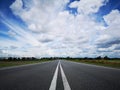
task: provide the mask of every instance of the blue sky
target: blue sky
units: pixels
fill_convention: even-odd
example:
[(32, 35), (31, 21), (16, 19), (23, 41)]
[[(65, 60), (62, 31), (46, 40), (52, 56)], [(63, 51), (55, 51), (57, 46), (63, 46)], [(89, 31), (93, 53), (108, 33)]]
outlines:
[(119, 36), (120, 28), (119, 24), (120, 22), (120, 1), (118, 0), (63, 0), (30, 0), (32, 1), (26, 0), (0, 0), (0, 57), (16, 56), (23, 57), (21, 56), (26, 56), (33, 57), (31, 56), (40, 57), (49, 57), (53, 56), (54, 57), (58, 56), (60, 57), (64, 56), (79, 57), (91, 57), (104, 56), (106, 55), (110, 57), (120, 57), (120, 34)]

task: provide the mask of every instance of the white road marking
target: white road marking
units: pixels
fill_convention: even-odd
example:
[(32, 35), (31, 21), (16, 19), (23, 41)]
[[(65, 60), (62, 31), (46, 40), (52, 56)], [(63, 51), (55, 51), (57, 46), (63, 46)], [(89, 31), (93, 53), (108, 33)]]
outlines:
[(70, 86), (65, 75), (65, 74), (61, 65), (61, 64), (60, 62), (60, 67), (62, 79), (64, 87), (64, 90), (71, 90)]
[(50, 86), (49, 90), (56, 90), (57, 78), (58, 74), (58, 70), (59, 64), (61, 62), (58, 62), (54, 75)]

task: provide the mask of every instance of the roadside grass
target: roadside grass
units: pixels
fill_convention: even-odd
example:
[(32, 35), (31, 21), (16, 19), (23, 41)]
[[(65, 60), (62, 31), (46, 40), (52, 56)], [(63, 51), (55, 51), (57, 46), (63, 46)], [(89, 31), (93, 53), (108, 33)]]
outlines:
[(70, 60), (72, 61), (84, 63), (89, 64), (99, 65), (108, 67), (119, 68), (120, 70), (120, 60)]
[(33, 60), (29, 61), (25, 60), (27, 61), (0, 61), (0, 68), (5, 67), (16, 66), (20, 65), (31, 64), (44, 62), (51, 61), (49, 60)]

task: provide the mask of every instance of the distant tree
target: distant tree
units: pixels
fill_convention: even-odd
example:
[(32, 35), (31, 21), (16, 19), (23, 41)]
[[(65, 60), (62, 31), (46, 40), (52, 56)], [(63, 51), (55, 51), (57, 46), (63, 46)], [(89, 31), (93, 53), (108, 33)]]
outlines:
[(9, 57), (8, 60), (9, 61), (13, 60), (13, 58), (11, 57)]
[(102, 56), (99, 56), (95, 58), (98, 60), (103, 59), (100, 57)]
[(102, 59), (107, 60), (110, 58), (107, 56), (106, 56)]
[(68, 60), (71, 58), (69, 56), (65, 58)]
[(21, 60), (24, 61), (27, 59), (24, 57), (22, 57)]
[(17, 60), (20, 61), (21, 60), (18, 56)]
[(87, 60), (88, 58), (89, 57), (85, 57), (84, 60)]

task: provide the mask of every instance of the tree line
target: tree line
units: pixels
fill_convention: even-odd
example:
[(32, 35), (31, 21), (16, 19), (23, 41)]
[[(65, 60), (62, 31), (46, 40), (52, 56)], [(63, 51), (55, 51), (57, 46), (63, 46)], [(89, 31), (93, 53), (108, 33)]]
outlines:
[(41, 58), (31, 57), (9, 57), (5, 58), (7, 57), (1, 58), (0, 57), (0, 61), (4, 60), (5, 61), (25, 61), (38, 60), (59, 60), (57, 59), (64, 60), (120, 60), (120, 58), (110, 58), (107, 56), (103, 57), (100, 56), (93, 58), (86, 57), (82, 58), (78, 57), (79, 58), (67, 57), (45, 57)]

